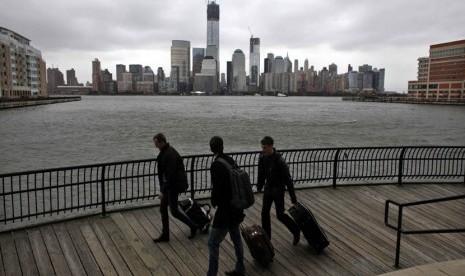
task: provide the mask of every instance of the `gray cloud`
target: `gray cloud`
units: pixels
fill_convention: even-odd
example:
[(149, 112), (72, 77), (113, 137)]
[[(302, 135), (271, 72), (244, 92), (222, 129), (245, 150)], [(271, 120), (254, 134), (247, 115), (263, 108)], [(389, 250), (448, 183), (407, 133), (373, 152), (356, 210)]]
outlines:
[[(301, 65), (306, 57), (317, 70), (334, 62), (344, 73), (349, 63), (356, 67), (367, 63), (379, 68), (386, 68), (386, 90), (406, 91), (408, 80), (416, 78), (417, 57), (428, 55), (429, 45), (449, 41), (465, 39), (464, 1), (454, 0), (435, 1), (431, 0), (352, 1), (332, 0), (328, 1), (298, 0), (280, 1), (276, 0), (232, 1), (216, 0), (220, 7), (220, 28), (221, 66), (224, 71), (226, 61), (230, 60), (235, 48), (248, 52), (249, 28), (255, 37), (261, 37), (261, 60), (269, 51), (284, 57), (288, 52), (291, 60), (298, 59)], [(31, 45), (41, 50), (48, 67), (57, 66), (63, 71), (74, 67), (81, 83), (91, 79), (91, 61), (98, 57), (102, 63), (102, 67), (114, 72), (116, 64), (144, 64), (153, 68), (162, 67), (169, 73), (171, 39), (191, 40), (191, 47), (205, 47), (206, 35), (206, 1), (178, 0), (167, 1), (155, 0), (99, 0), (63, 1), (43, 0), (1, 0), (0, 25), (17, 32), (31, 39)]]

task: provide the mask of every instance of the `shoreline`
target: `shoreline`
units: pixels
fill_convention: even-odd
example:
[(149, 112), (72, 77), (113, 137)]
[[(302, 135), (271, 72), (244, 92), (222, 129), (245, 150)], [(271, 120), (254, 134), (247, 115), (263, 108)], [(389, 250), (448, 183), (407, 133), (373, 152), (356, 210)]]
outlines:
[(74, 101), (81, 101), (81, 96), (70, 96), (66, 97), (50, 97), (42, 98), (20, 99), (1, 99), (0, 102), (0, 110), (6, 109), (17, 108), (29, 107), (34, 106), (50, 104), (62, 103)]

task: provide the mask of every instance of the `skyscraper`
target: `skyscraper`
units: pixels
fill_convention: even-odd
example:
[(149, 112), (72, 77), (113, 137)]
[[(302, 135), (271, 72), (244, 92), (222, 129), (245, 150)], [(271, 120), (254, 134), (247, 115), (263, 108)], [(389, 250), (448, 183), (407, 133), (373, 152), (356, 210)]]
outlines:
[(202, 69), (202, 62), (205, 56), (205, 49), (203, 48), (193, 48), (192, 53), (193, 57), (193, 61), (192, 76), (195, 76), (195, 74), (200, 73)]
[(220, 12), (219, 5), (213, 0), (208, 2), (207, 9), (207, 47), (206, 56), (212, 56), (217, 62), (218, 74), (219, 72), (220, 63), (219, 54), (219, 26)]
[(260, 38), (254, 38), (253, 35), (250, 39), (250, 45), (249, 66), (249, 74), (250, 78), (249, 85), (253, 87), (253, 86), (257, 86), (259, 85), (260, 65)]
[(236, 49), (232, 57), (233, 80), (233, 91), (245, 91), (246, 87), (246, 82), (245, 61), (245, 56), (242, 50), (238, 49)]
[(93, 62), (92, 60), (92, 91), (95, 92), (102, 92), (103, 90), (103, 84), (101, 76), (101, 66), (100, 62), (96, 57)]
[[(190, 41), (178, 40), (173, 40), (171, 48), (171, 66), (172, 70), (171, 74), (172, 80), (177, 79), (179, 83), (175, 84), (181, 87), (186, 87), (189, 82), (190, 72)], [(181, 89), (182, 92), (186, 92), (185, 89)], [(172, 69), (177, 68), (179, 69)]]
[(71, 69), (66, 71), (67, 86), (75, 86), (79, 85), (78, 80), (77, 80), (74, 68)]

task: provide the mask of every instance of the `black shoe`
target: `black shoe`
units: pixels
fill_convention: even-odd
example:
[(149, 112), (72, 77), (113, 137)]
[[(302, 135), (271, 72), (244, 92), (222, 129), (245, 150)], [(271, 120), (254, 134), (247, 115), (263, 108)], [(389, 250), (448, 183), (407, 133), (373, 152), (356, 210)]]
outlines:
[(169, 242), (169, 237), (167, 236), (161, 235), (161, 236), (155, 239), (153, 239), (153, 242), (156, 243), (165, 242)]
[(197, 226), (193, 226), (192, 228), (191, 226), (191, 233), (188, 237), (189, 239), (193, 239), (196, 235), (198, 228)]
[(297, 245), (299, 243), (300, 239), (300, 231), (298, 231), (295, 235), (294, 233), (293, 245)]
[(232, 271), (227, 271), (226, 270), (225, 275), (234, 276), (243, 276), (246, 274), (238, 272), (235, 270), (230, 270)]

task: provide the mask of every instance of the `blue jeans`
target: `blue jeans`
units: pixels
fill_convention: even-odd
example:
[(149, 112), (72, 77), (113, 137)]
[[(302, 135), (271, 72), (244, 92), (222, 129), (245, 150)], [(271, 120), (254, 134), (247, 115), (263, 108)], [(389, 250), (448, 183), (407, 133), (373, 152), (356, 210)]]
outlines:
[(219, 257), (219, 247), (221, 242), (223, 241), (229, 231), (230, 237), (234, 245), (235, 253), (237, 259), (236, 264), (235, 270), (240, 273), (245, 273), (244, 259), (243, 246), (240, 232), (239, 225), (229, 228), (212, 228), (210, 233), (208, 242), (209, 254), (209, 268), (206, 276), (213, 276), (217, 275), (218, 271)]

